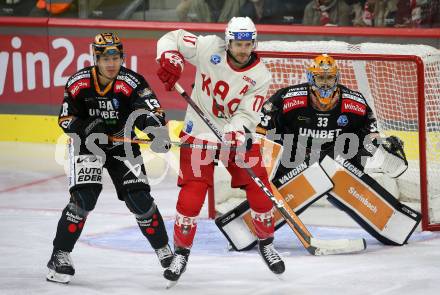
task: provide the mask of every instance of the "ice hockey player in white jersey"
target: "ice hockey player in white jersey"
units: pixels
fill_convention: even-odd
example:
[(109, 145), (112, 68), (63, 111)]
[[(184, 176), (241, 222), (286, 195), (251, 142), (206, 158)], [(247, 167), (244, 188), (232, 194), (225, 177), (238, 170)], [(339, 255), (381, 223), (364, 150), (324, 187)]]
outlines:
[[(167, 90), (172, 90), (184, 67), (185, 60), (197, 67), (194, 87), (191, 98), (201, 109), (211, 122), (215, 123), (218, 129), (223, 131), (224, 140), (230, 146), (241, 146), (245, 138), (245, 127), (253, 132), (260, 120), (259, 113), (264, 102), (271, 78), (270, 73), (254, 51), (257, 45), (257, 34), (255, 26), (249, 17), (233, 17), (227, 25), (224, 39), (214, 35), (204, 36), (196, 36), (184, 30), (178, 30), (167, 33), (157, 43), (157, 59), (160, 65), (158, 75)], [(174, 228), (175, 255), (170, 267), (164, 271), (165, 278), (172, 282), (176, 282), (185, 270), (197, 226), (196, 219), (200, 212), (208, 189), (213, 183), (214, 162), (219, 158), (224, 162), (232, 176), (231, 186), (244, 189), (252, 211), (252, 219), (257, 232), (260, 253), (271, 271), (277, 274), (283, 273), (285, 268), (283, 261), (273, 246), (274, 225), (273, 220), (274, 208), (270, 200), (235, 161), (236, 152), (229, 149), (224, 152), (186, 148), (182, 147), (180, 155), (180, 172), (178, 184), (181, 188), (176, 207), (177, 212)], [(189, 106), (186, 112), (184, 127), (180, 135), (182, 142), (219, 144), (215, 136), (193, 109)], [(247, 163), (251, 157), (255, 162), (252, 168), (256, 175), (270, 188), (267, 173), (261, 163), (261, 153), (258, 145), (254, 144), (241, 154)]]

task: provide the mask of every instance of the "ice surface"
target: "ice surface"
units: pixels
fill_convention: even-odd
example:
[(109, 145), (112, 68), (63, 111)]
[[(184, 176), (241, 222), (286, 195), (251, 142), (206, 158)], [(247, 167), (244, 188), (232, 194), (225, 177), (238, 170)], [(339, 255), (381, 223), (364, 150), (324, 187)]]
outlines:
[[(359, 254), (317, 257), (308, 254), (286, 226), (277, 231), (275, 245), (285, 259), (287, 269), (282, 280), (277, 279), (265, 266), (255, 250), (242, 253), (228, 252), (226, 240), (217, 229), (213, 221), (206, 218), (207, 210), (203, 209), (187, 270), (177, 285), (172, 290), (165, 290), (166, 283), (162, 275), (162, 270), (155, 255), (139, 231), (134, 218), (123, 203), (119, 201), (107, 175), (104, 180), (104, 188), (95, 210), (89, 216), (83, 233), (72, 254), (77, 273), (69, 285), (63, 285), (46, 282), (46, 264), (51, 252), (53, 238), (60, 213), (68, 201), (67, 184), (64, 168), (55, 162), (55, 146), (48, 144), (0, 143), (0, 294), (127, 294), (254, 294), (348, 294), (438, 294), (440, 277), (440, 233), (416, 232), (407, 245), (400, 247), (382, 246), (355, 224), (344, 214), (333, 208), (316, 208), (306, 211), (301, 217), (316, 237), (329, 239), (365, 237), (369, 249)], [(153, 186), (153, 194), (165, 218), (169, 236), (172, 237), (172, 223), (178, 191), (175, 185), (176, 176), (171, 168), (165, 179)], [(150, 169), (150, 175), (158, 175), (156, 166)]]

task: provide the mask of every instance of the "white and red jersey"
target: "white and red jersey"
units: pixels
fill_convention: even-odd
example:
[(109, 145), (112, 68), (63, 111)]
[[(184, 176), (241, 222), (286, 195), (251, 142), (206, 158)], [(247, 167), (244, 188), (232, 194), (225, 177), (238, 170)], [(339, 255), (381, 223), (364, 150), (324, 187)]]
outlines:
[[(243, 131), (243, 125), (253, 132), (260, 121), (260, 110), (266, 99), (266, 95), (272, 75), (257, 56), (254, 62), (242, 69), (234, 69), (228, 60), (225, 41), (217, 36), (213, 35), (205, 36), (196, 36), (184, 30), (176, 30), (168, 33), (159, 39), (157, 46), (157, 58), (159, 59), (163, 52), (171, 50), (177, 50), (183, 55), (185, 59), (196, 67), (195, 85), (191, 96), (193, 100), (201, 109), (209, 119), (217, 125), (218, 129), (224, 132), (233, 131)], [(194, 137), (205, 140), (216, 141), (216, 137), (189, 105), (185, 117), (185, 125), (183, 131)]]

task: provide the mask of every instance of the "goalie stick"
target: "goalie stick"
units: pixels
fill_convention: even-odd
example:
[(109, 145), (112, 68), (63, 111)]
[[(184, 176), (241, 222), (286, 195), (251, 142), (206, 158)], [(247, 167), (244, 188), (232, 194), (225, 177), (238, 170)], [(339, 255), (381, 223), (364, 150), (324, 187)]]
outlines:
[[(286, 205), (284, 200), (273, 185), (271, 186), (277, 197), (272, 193), (256, 175), (253, 170), (249, 167), (244, 166), (244, 168), (252, 179), (257, 185), (272, 202), (287, 222), (307, 251), (313, 255), (326, 255), (348, 253), (360, 251), (366, 249), (366, 243), (364, 239), (357, 239), (351, 240), (347, 239), (329, 240), (321, 240), (313, 237), (306, 227), (296, 214)], [(177, 92), (182, 96), (204, 122), (211, 130), (220, 142), (224, 143), (221, 131), (216, 127), (196, 104), (180, 85), (177, 82), (174, 87)]]

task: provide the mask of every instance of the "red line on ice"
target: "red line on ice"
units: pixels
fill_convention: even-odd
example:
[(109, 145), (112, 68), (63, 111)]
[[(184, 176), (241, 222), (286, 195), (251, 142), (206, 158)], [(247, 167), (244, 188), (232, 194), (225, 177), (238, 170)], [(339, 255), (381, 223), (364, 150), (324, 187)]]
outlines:
[(50, 181), (58, 178), (65, 177), (65, 174), (60, 174), (62, 175), (58, 175), (47, 178), (34, 181), (15, 186), (0, 190), (0, 193), (4, 193), (13, 191), (27, 187), (29, 187), (35, 185), (36, 185)]

